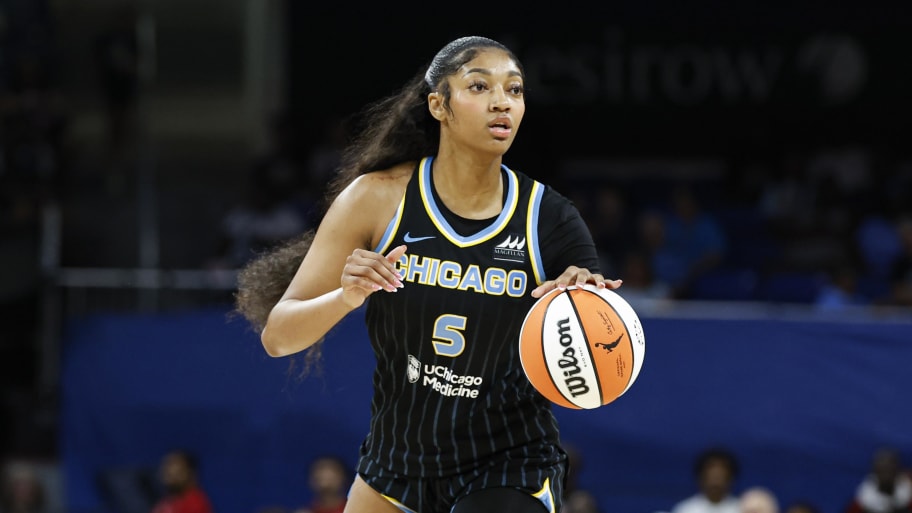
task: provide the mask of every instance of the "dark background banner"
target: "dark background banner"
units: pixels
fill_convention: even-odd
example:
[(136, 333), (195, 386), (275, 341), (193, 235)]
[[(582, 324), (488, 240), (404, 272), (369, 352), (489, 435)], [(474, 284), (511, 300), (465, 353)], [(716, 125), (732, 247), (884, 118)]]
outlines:
[[(907, 93), (912, 85), (912, 64), (907, 55), (912, 39), (903, 12), (876, 4), (866, 9), (830, 6), (817, 10), (799, 3), (788, 8), (767, 7), (754, 13), (747, 6), (737, 13), (693, 6), (591, 10), (584, 8), (562, 12), (530, 12), (514, 23), (496, 23), (482, 16), (467, 21), (446, 17), (440, 24), (382, 15), (348, 18), (314, 11), (299, 3), (291, 3), (289, 102), (303, 129), (318, 138), (319, 121), (352, 114), (369, 102), (391, 93), (424, 67), (443, 44), (460, 35), (477, 34), (499, 39), (514, 50), (527, 69), (527, 115), (511, 159), (536, 163), (553, 156), (726, 155), (780, 151), (799, 141), (802, 146), (849, 141), (866, 144), (885, 151), (909, 151), (902, 135), (909, 127), (910, 103)], [(319, 101), (332, 89), (333, 101)]]

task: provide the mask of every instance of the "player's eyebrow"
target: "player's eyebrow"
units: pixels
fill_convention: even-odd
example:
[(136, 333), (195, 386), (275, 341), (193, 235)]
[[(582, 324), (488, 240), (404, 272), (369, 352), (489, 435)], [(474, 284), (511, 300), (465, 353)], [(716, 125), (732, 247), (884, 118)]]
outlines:
[[(478, 73), (491, 76), (493, 74), (491, 70), (484, 68), (471, 68), (465, 72), (463, 76), (465, 76), (474, 73)], [(511, 70), (508, 74), (508, 76), (523, 76), (520, 72), (516, 70)]]

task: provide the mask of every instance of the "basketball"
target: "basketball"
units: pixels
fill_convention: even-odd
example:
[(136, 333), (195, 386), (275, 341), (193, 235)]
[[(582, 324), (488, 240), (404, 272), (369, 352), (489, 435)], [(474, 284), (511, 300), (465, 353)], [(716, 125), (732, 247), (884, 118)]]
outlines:
[(627, 301), (619, 294), (609, 289), (599, 289), (590, 284), (582, 288), (570, 287), (564, 290), (555, 289), (538, 299), (527, 314), (521, 328), (519, 344), (522, 367), (531, 384), (548, 400), (563, 407), (574, 409), (594, 409), (612, 402), (625, 393), (635, 382), (642, 366), (645, 354), (645, 337), (639, 317)]

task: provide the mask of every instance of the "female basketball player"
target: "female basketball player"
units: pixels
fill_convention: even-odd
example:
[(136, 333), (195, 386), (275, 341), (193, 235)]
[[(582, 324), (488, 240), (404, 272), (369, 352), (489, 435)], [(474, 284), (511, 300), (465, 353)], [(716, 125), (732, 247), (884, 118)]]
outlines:
[[(355, 481), (350, 490), (346, 512), (559, 512), (566, 462), (549, 402), (533, 389), (522, 371), (517, 342), (524, 316), (536, 299), (556, 287), (588, 283), (616, 289), (621, 283), (598, 275), (596, 249), (583, 220), (569, 201), (555, 191), (504, 165), (501, 159), (512, 144), (524, 116), (523, 69), (513, 53), (497, 41), (469, 36), (449, 43), (398, 94), (374, 105), (367, 113), (366, 129), (347, 151), (331, 202), (314, 236), (255, 260), (242, 273), (238, 296), (238, 309), (259, 328), (266, 352), (274, 357), (293, 354), (313, 346), (342, 318), (366, 302), (366, 322), (377, 361), (370, 433), (362, 443)], [(280, 273), (295, 267), (290, 283)], [(269, 290), (281, 285), (281, 298)]]

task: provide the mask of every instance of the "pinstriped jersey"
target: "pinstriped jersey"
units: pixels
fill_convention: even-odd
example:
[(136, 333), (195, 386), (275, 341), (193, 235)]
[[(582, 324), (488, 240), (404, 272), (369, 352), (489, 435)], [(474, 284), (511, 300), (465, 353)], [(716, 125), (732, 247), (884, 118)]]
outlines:
[[(376, 250), (382, 254), (403, 243), (408, 249), (396, 264), (405, 286), (394, 293), (380, 291), (370, 296), (366, 312), (366, 321), (377, 364), (373, 379), (374, 392), (370, 430), (362, 445), (358, 471), (373, 473), (387, 471), (406, 476), (441, 477), (465, 472), (509, 449), (558, 445), (558, 427), (550, 409), (550, 403), (534, 390), (523, 372), (518, 353), (519, 332), (526, 313), (535, 301), (529, 292), (546, 279), (542, 255), (539, 225), (543, 196), (554, 191), (525, 175), (502, 166), (505, 193), (503, 209), (498, 216), (485, 222), (472, 233), (460, 233), (448, 220), (446, 207), (435, 197), (432, 180), (432, 156), (420, 161), (403, 197)], [(581, 264), (598, 267), (592, 245), (592, 258)], [(538, 459), (547, 450), (532, 449)]]

